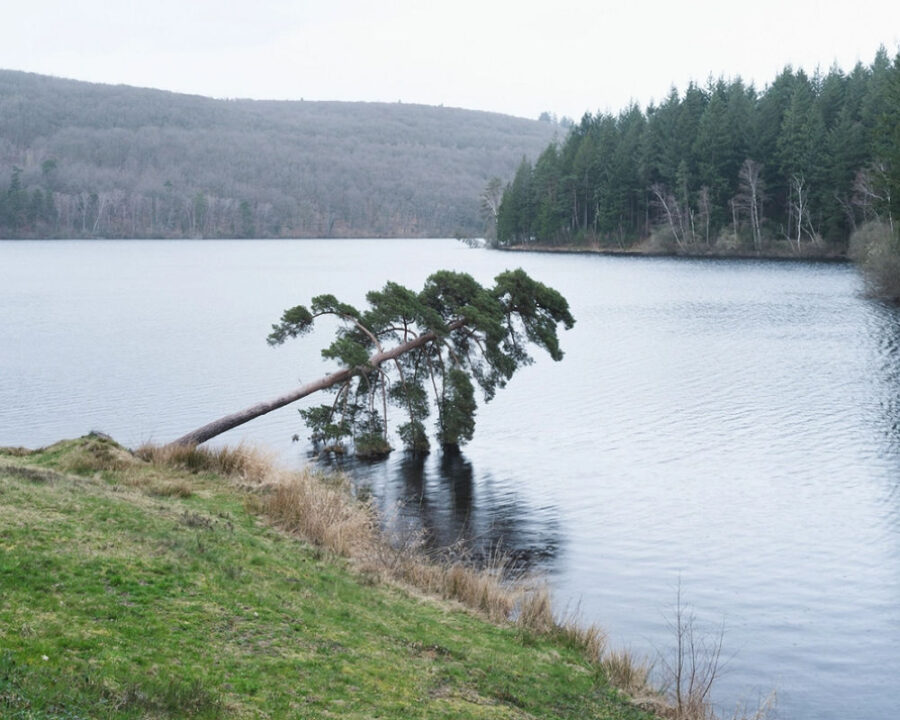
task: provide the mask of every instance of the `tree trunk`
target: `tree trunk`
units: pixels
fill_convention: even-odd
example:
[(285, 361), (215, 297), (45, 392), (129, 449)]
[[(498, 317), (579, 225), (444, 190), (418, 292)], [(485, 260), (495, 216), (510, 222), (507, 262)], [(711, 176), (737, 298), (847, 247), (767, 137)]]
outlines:
[[(386, 351), (373, 354), (368, 361), (368, 365), (356, 368), (345, 368), (302, 386), (288, 393), (221, 418), (205, 425), (175, 440), (172, 445), (188, 446), (202, 444), (208, 440), (258, 417), (317, 392), (339, 384), (348, 380), (356, 374), (370, 368), (376, 368), (385, 362), (399, 357), (406, 353), (423, 346), (437, 339), (438, 335), (433, 332), (429, 332)], [(447, 333), (464, 326), (466, 321), (459, 319), (447, 326)]]
[(293, 391), (266, 402), (260, 403), (207, 424), (175, 440), (172, 445), (198, 445), (229, 430), (318, 391), (336, 385), (349, 379), (354, 372), (349, 369), (344, 369), (313, 382), (305, 384)]

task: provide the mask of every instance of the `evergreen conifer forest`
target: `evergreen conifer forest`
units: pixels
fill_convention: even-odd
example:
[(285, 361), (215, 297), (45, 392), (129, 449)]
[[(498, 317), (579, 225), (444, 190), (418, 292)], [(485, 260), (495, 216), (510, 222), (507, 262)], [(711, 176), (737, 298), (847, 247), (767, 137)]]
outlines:
[(496, 242), (501, 245), (537, 244), (595, 245), (626, 249), (648, 241), (651, 250), (691, 254), (777, 254), (815, 256), (846, 254), (852, 233), (870, 220), (893, 227), (900, 210), (900, 52), (893, 60), (882, 47), (869, 67), (859, 63), (848, 74), (836, 67), (813, 74), (787, 67), (761, 92), (739, 79), (710, 79), (704, 87), (692, 82), (682, 94), (675, 87), (663, 101), (642, 110), (635, 104), (616, 114), (586, 114), (562, 142), (553, 142), (532, 162), (524, 160), (503, 192), (496, 216)]

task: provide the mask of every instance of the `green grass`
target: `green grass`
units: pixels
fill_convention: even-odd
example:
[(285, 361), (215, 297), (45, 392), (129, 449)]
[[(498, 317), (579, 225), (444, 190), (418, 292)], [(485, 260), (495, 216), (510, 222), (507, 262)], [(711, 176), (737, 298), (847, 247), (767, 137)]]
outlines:
[(84, 438), (29, 455), (0, 451), (0, 717), (32, 720), (92, 718), (647, 718), (608, 685), (601, 669), (578, 649), (556, 638), (489, 623), (454, 604), (428, 599), (354, 571), (350, 564), (277, 529), (249, 510), (249, 493), (230, 480), (199, 470), (174, 471), (141, 462), (102, 438)]

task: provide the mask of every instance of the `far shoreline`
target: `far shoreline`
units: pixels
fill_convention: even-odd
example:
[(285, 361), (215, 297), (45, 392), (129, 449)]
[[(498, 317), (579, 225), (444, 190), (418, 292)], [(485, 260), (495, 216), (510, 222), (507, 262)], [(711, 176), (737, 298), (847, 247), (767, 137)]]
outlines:
[(794, 253), (771, 251), (758, 253), (717, 251), (712, 249), (695, 252), (680, 252), (676, 250), (652, 249), (642, 246), (637, 246), (628, 248), (608, 247), (597, 245), (582, 246), (578, 245), (518, 244), (514, 245), (487, 247), (491, 249), (506, 252), (529, 252), (550, 254), (595, 255), (622, 257), (694, 259), (707, 260), (750, 260), (843, 263), (852, 262), (844, 252), (827, 252), (798, 255)]

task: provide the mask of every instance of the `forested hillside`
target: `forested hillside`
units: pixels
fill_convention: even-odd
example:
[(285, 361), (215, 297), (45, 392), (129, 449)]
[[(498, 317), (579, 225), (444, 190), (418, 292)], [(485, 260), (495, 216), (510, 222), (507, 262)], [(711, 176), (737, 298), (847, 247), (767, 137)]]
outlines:
[(761, 92), (737, 79), (710, 81), (704, 88), (692, 83), (681, 95), (675, 88), (664, 101), (643, 111), (635, 105), (617, 114), (586, 115), (562, 142), (551, 143), (533, 163), (524, 161), (503, 194), (497, 218), (498, 243), (593, 244), (628, 247), (651, 238), (650, 248), (688, 253), (724, 252), (728, 253), (839, 254), (845, 251), (851, 233), (866, 220), (881, 220), (889, 227), (900, 214), (900, 53), (893, 59), (882, 49), (869, 67), (859, 64), (847, 75), (838, 68), (812, 75), (788, 67)]
[(482, 233), (478, 196), (492, 176), (510, 177), (524, 155), (536, 155), (555, 136), (555, 124), (467, 110), (404, 104), (219, 100), (123, 86), (99, 85), (11, 71), (0, 71), (0, 237), (271, 237), (438, 236)]

